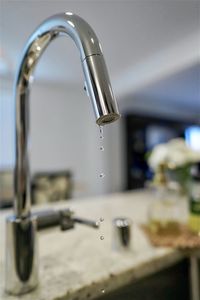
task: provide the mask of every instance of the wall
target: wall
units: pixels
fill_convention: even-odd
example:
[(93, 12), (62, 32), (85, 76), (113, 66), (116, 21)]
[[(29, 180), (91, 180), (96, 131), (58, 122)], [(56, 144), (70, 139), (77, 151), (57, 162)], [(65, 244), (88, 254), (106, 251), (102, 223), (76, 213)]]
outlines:
[[(81, 84), (74, 86), (67, 86), (56, 84), (42, 84), (36, 81), (32, 86), (30, 98), (31, 133), (30, 146), (30, 154), (31, 172), (32, 174), (39, 171), (58, 170), (72, 170), (75, 181), (75, 196), (90, 196), (120, 191), (124, 188), (125, 172), (124, 153), (125, 147), (123, 129), (123, 121), (117, 122), (104, 127), (104, 139), (102, 142), (99, 137), (99, 129), (96, 124), (90, 100), (86, 95)], [(158, 101), (143, 98), (140, 99), (134, 98), (125, 100), (119, 99), (121, 112), (130, 110), (152, 114), (160, 114), (177, 117), (192, 118), (193, 115), (185, 110), (173, 107)], [(9, 81), (5, 85), (1, 86), (1, 93), (4, 91), (12, 97), (12, 87)], [(98, 175), (102, 172), (106, 174), (105, 178), (100, 179)], [(99, 149), (102, 144), (105, 149), (102, 153)], [(1, 146), (7, 147), (7, 143)]]
[[(90, 100), (86, 95), (82, 86), (69, 87), (61, 85), (43, 85), (35, 83), (32, 88), (31, 97), (31, 156), (31, 173), (50, 170), (72, 170), (76, 184), (76, 196), (96, 195), (118, 191), (122, 189), (123, 182), (122, 178), (124, 178), (121, 164), (122, 160), (121, 157), (122, 145), (120, 135), (120, 130), (121, 124), (114, 124), (104, 127), (104, 138), (102, 142), (99, 137), (99, 128), (96, 124)], [(101, 172), (105, 173), (105, 178), (101, 179), (98, 177)], [(102, 144), (105, 150), (102, 153), (99, 149)]]

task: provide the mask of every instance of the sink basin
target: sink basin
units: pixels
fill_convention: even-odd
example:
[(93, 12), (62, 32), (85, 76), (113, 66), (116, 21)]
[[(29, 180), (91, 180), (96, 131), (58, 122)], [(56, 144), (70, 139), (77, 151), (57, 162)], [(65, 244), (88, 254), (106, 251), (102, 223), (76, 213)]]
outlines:
[(136, 281), (129, 285), (111, 293), (105, 294), (101, 297), (96, 300), (142, 300), (190, 300), (189, 291), (189, 281), (188, 268), (189, 264), (187, 258), (179, 263), (171, 267), (137, 281)]

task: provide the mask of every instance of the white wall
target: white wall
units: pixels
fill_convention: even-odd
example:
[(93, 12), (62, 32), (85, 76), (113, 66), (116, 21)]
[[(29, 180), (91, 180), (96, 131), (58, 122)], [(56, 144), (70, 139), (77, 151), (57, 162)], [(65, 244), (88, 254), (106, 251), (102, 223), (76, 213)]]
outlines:
[[(121, 154), (122, 148), (120, 133), (120, 123), (113, 124), (103, 128), (105, 137), (102, 142), (99, 137), (99, 128), (96, 124), (90, 100), (86, 95), (82, 86), (69, 87), (61, 85), (43, 85), (34, 83), (31, 92), (31, 147), (30, 156), (32, 173), (39, 171), (56, 170), (71, 170), (73, 174), (78, 187), (76, 185), (76, 195), (81, 196), (101, 194), (118, 191), (122, 189), (124, 175), (123, 175)], [(102, 171), (106, 175), (104, 179), (99, 179), (99, 175)], [(102, 153), (99, 149), (101, 144), (105, 149)]]
[[(31, 174), (39, 171), (58, 170), (70, 170), (73, 172), (76, 185), (75, 196), (89, 196), (114, 192), (122, 190), (124, 186), (125, 176), (125, 157), (124, 153), (125, 147), (122, 121), (111, 124), (104, 127), (104, 134), (105, 138), (102, 142), (99, 137), (99, 129), (95, 122), (92, 106), (89, 99), (83, 89), (83, 85), (69, 86), (54, 84), (43, 84), (35, 82), (32, 87), (30, 97), (30, 114), (31, 118), (30, 149)], [(150, 101), (150, 99), (137, 99), (133, 98), (126, 101), (119, 101), (121, 110), (144, 112), (152, 114), (160, 114), (192, 119), (193, 114), (168, 105), (159, 101)], [(6, 92), (10, 91), (10, 97), (12, 97), (12, 88), (11, 83), (1, 86), (1, 92)], [(106, 175), (104, 179), (99, 179), (99, 175), (102, 171)], [(102, 153), (99, 148), (102, 144), (105, 149)]]

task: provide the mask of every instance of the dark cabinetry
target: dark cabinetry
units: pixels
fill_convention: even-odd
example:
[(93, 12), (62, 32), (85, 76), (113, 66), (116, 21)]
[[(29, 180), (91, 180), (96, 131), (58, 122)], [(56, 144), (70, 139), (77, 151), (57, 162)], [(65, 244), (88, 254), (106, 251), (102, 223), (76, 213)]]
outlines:
[(152, 173), (148, 166), (147, 161), (147, 153), (157, 144), (165, 142), (173, 138), (180, 137), (184, 137), (185, 133), (185, 129), (189, 126), (193, 125), (194, 122), (187, 122), (179, 120), (171, 120), (164, 118), (155, 117), (140, 115), (135, 115), (131, 114), (125, 116), (125, 124), (126, 146), (126, 189), (135, 189), (144, 187), (146, 181), (152, 178)]
[(97, 300), (190, 300), (189, 273), (189, 265), (188, 260), (184, 260), (176, 265), (159, 272), (155, 274), (142, 279), (118, 290), (103, 297)]

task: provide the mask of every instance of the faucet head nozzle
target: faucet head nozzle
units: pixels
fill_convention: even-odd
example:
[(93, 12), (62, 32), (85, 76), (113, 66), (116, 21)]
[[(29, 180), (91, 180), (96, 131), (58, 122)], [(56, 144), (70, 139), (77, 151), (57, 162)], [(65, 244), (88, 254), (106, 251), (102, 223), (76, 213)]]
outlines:
[(102, 54), (94, 55), (86, 56), (83, 62), (83, 68), (85, 76), (86, 81), (86, 85), (87, 91), (92, 101), (93, 106), (96, 118), (96, 123), (100, 126), (102, 126), (115, 121), (121, 117), (119, 113), (117, 103), (114, 96), (110, 82), (105, 62)]
[(110, 114), (103, 115), (99, 117), (96, 121), (97, 125), (102, 126), (106, 125), (107, 124), (111, 123), (119, 119), (120, 118), (120, 114), (118, 113), (108, 113)]

